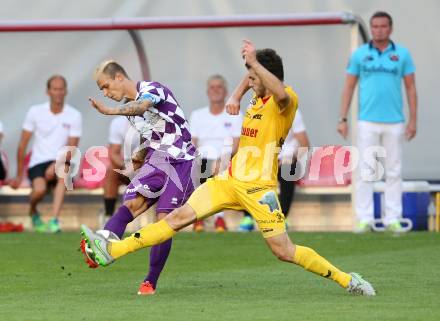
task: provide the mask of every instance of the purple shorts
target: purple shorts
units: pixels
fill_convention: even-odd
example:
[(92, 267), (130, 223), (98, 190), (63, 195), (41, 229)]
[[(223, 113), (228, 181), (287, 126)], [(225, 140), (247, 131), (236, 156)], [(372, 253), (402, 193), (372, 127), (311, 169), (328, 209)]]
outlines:
[(138, 194), (143, 195), (147, 200), (149, 207), (157, 203), (156, 213), (168, 213), (184, 204), (195, 189), (192, 177), (193, 161), (182, 161), (178, 162), (163, 162), (152, 164), (148, 162), (144, 163), (138, 173), (131, 181), (126, 190), (124, 197), (124, 201), (136, 198)]

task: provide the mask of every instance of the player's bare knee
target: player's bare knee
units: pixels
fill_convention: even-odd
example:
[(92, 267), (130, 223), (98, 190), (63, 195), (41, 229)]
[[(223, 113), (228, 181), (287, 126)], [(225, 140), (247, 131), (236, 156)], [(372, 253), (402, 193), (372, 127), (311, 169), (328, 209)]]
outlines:
[(124, 206), (128, 208), (130, 212), (134, 212), (133, 211), (135, 208), (135, 204), (131, 201), (133, 200), (125, 200), (123, 204)]
[(146, 206), (146, 201), (142, 198), (134, 198), (136, 199), (128, 200), (124, 201), (124, 206), (126, 206), (132, 214), (135, 218), (136, 217), (141, 213), (145, 210), (144, 209), (147, 205)]
[(175, 209), (164, 218), (164, 219), (170, 226), (172, 228), (175, 230), (177, 230), (180, 225), (180, 219), (178, 211), (178, 209)]
[(280, 260), (286, 262), (293, 262), (294, 249), (292, 244), (290, 243), (292, 242), (284, 242), (280, 243), (269, 243), (272, 253)]
[(281, 261), (286, 262), (290, 262), (292, 261), (292, 257), (291, 253), (287, 253), (289, 252), (284, 248), (275, 248), (277, 249), (272, 249), (273, 254)]
[(165, 217), (165, 219), (170, 225), (173, 229), (177, 229), (177, 228), (181, 227), (185, 220), (185, 212), (180, 208), (176, 208), (178, 209), (174, 209), (170, 214)]
[(169, 214), (165, 217), (165, 219), (170, 226), (175, 230), (178, 230), (194, 222), (196, 218), (195, 214), (191, 207), (188, 206), (190, 205), (185, 205), (181, 207), (174, 210)]

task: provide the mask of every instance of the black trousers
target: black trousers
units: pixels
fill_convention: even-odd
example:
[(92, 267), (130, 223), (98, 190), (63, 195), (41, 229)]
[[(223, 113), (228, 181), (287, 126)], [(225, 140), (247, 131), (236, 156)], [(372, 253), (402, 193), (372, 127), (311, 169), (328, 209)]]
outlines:
[(1, 156), (0, 157), (0, 180), (2, 180), (6, 178), (6, 169), (4, 167)]
[(202, 158), (201, 161), (201, 170), (200, 172), (202, 176), (206, 176), (200, 178), (200, 184), (202, 184), (208, 180), (206, 179), (213, 177), (212, 173), (211, 172), (211, 168), (213, 161), (205, 158)]
[(279, 200), (283, 214), (287, 217), (288, 215), (291, 204), (294, 198), (295, 185), (296, 181), (287, 181), (281, 177), (282, 170), (284, 167), (284, 171), (288, 171), (291, 176), (295, 174), (296, 163), (296, 159), (290, 164), (283, 164), (279, 167), (278, 174), (278, 179), (280, 187)]

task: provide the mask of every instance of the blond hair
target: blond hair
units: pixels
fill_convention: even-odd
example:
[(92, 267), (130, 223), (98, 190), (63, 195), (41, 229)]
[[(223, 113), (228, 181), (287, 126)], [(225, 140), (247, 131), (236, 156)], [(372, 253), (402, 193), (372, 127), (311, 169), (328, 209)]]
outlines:
[(129, 79), (129, 78), (124, 68), (118, 63), (114, 60), (106, 60), (102, 62), (101, 62), (96, 69), (93, 75), (93, 79), (96, 81), (99, 77), (101, 74), (105, 74), (109, 76), (110, 78), (115, 79), (116, 74), (119, 73), (123, 74), (125, 77)]

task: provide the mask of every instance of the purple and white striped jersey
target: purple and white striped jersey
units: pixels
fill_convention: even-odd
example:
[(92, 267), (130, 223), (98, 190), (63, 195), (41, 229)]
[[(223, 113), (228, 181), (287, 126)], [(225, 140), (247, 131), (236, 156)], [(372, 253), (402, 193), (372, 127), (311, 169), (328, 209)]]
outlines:
[(133, 124), (140, 133), (142, 137), (146, 139), (145, 145), (147, 148), (147, 160), (156, 151), (169, 154), (173, 160), (191, 160), (195, 158), (197, 151), (191, 140), (191, 136), (188, 123), (185, 118), (183, 111), (169, 89), (158, 82), (149, 82), (143, 81), (137, 83), (137, 93), (136, 100), (150, 100), (154, 105), (147, 110), (142, 116), (144, 120)]

